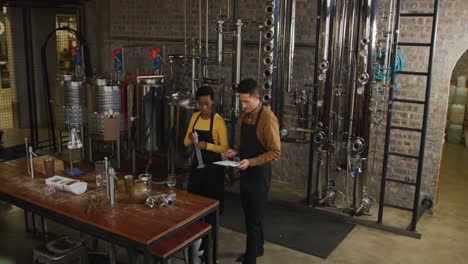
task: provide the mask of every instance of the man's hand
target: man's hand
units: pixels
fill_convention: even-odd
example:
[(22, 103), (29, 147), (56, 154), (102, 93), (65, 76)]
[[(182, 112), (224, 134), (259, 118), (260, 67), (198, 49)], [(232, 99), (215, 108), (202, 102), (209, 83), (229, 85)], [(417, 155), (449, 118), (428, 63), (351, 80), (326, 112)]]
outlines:
[(202, 149), (206, 149), (207, 147), (207, 143), (203, 141), (202, 141), (197, 144), (197, 148)]
[(223, 153), (222, 154), (222, 158), (226, 159), (227, 158), (233, 158), (237, 156), (238, 154), (238, 152), (237, 151), (232, 149), (229, 149)]
[(250, 165), (250, 161), (248, 159), (244, 159), (240, 161), (239, 165), (239, 169), (242, 170), (242, 171), (247, 169)]

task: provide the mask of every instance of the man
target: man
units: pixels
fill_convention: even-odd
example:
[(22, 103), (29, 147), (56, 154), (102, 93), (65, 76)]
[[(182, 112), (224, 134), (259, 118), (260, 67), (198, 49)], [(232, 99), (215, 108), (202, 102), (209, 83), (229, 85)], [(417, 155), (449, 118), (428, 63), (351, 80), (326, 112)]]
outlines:
[(245, 79), (238, 84), (238, 91), (243, 111), (238, 122), (238, 127), (240, 132), (236, 144), (236, 150), (230, 149), (223, 153), (223, 157), (232, 158), (239, 155), (240, 159), (239, 169), (241, 170), (240, 177), (240, 194), (242, 207), (244, 211), (247, 234), (246, 248), (245, 253), (240, 256), (236, 261), (246, 264), (256, 263), (256, 257), (264, 255), (264, 245), (262, 221), (264, 213), (264, 209), (270, 185), (272, 169), (270, 162), (279, 158), (281, 149), (278, 120), (272, 111), (262, 105), (259, 99), (259, 89), (257, 83), (252, 79)]

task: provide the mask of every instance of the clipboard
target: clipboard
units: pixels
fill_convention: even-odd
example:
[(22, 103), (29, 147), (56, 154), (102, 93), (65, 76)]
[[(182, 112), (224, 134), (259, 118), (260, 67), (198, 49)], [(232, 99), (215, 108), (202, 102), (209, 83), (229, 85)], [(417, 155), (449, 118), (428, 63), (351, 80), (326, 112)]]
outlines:
[(112, 117), (104, 117), (104, 141), (115, 141), (120, 139), (120, 116), (116, 116)]

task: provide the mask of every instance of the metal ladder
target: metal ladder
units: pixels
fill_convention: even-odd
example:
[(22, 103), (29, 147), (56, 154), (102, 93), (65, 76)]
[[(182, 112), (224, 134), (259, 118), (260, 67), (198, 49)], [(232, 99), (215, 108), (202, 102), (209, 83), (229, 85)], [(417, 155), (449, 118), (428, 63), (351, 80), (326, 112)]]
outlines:
[[(423, 164), (427, 129), (429, 112), (429, 104), (431, 92), (432, 71), (438, 18), (439, 4), (439, 0), (434, 1), (433, 13), (401, 13), (401, 0), (396, 0), (396, 6), (394, 32), (394, 41), (392, 46), (391, 69), (390, 89), (389, 93), (386, 131), (383, 163), (379, 206), (378, 219), (378, 224), (382, 224), (383, 216), (384, 206), (395, 208), (412, 212), (412, 217), (411, 222), (408, 228), (411, 232), (416, 232), (416, 226), (419, 216), (419, 203), (422, 178)], [(399, 42), (400, 17), (432, 17), (431, 43)], [(395, 71), (396, 55), (399, 46), (409, 46), (413, 47), (430, 48), (427, 72), (399, 71)], [(395, 85), (395, 74), (419, 76), (426, 76), (426, 88), (424, 100), (416, 100), (400, 98), (395, 98), (393, 88)], [(406, 104), (424, 105), (422, 128), (413, 128), (401, 126), (396, 126), (392, 124), (392, 111), (394, 102)], [(421, 134), (419, 150), (419, 155), (411, 155), (403, 153), (389, 151), (390, 139), (392, 130), (418, 132)], [(416, 182), (396, 179), (387, 177), (388, 156), (396, 156), (418, 160)], [(415, 186), (413, 207), (409, 208), (385, 203), (385, 189), (388, 182), (396, 183), (404, 185)]]

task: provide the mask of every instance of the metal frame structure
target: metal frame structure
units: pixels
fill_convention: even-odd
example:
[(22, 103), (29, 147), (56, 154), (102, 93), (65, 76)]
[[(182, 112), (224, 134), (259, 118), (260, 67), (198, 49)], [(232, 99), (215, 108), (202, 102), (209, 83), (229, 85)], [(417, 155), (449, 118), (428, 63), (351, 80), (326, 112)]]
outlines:
[[(378, 215), (377, 221), (357, 218), (353, 215), (360, 215), (362, 205), (368, 206), (363, 202), (357, 211), (358, 194), (363, 196), (362, 198), (372, 199), (372, 197), (356, 192), (360, 190), (356, 184), (356, 178), (353, 189), (353, 205), (348, 215), (331, 208), (321, 207), (315, 207), (318, 211), (341, 220), (416, 238), (421, 238), (421, 234), (415, 231), (417, 222), (426, 209), (430, 209), (433, 203), (431, 199), (426, 197), (420, 202), (424, 154), (429, 114), (429, 104), (431, 92), (432, 68), (435, 46), (439, 5), (439, 0), (434, 0), (433, 13), (401, 13), (401, 0), (396, 0), (396, 6), (391, 5), (391, 12), (395, 11), (394, 24), (388, 28), (393, 39), (392, 43), (386, 47), (390, 57), (389, 67), (391, 68), (390, 75), (386, 133)], [(314, 118), (311, 122), (312, 127), (316, 127), (319, 122), (324, 121), (323, 128), (328, 130), (328, 118), (323, 119), (323, 113), (316, 109), (318, 100), (321, 96), (328, 98), (325, 93), (335, 86), (328, 84), (329, 76), (324, 90), (323, 85), (323, 75), (320, 80), (320, 59), (326, 42), (321, 41), (320, 31), (322, 27), (321, 23), (326, 23), (323, 4), (330, 3), (326, 0), (316, 2), (318, 6), (316, 39), (317, 45), (315, 53), (314, 88), (312, 113)], [(324, 184), (314, 172), (327, 165), (328, 160), (319, 154), (325, 150), (320, 148), (321, 144), (327, 147), (316, 132), (313, 136), (310, 146), (310, 152), (307, 197), (307, 206), (321, 206), (317, 201), (317, 197), (321, 197), (320, 186)], [(400, 28), (400, 17), (432, 17), (431, 43), (399, 42)], [(400, 46), (421, 47), (430, 48), (427, 72), (404, 71), (397, 69), (397, 51)], [(398, 74), (404, 75), (423, 76), (427, 78), (424, 100), (417, 100), (401, 98), (396, 98), (394, 94), (394, 88), (396, 84), (396, 78)], [(392, 125), (392, 110), (395, 102), (407, 104), (416, 104), (424, 106), (422, 128), (415, 128)], [(409, 131), (421, 133), (420, 147), (418, 156), (390, 151), (391, 130)], [(415, 182), (396, 179), (387, 176), (388, 159), (390, 155), (418, 160), (417, 178)], [(415, 188), (413, 207), (409, 208), (385, 203), (385, 189), (388, 182), (414, 186)], [(400, 209), (412, 212), (411, 222), (407, 229), (391, 226), (382, 223), (384, 206)], [(351, 131), (358, 131), (364, 137), (368, 137), (368, 127), (361, 123), (371, 118), (370, 113), (363, 111), (363, 107), (370, 107), (370, 95), (365, 89), (365, 97), (358, 103), (363, 105), (357, 110), (362, 112), (354, 118), (357, 124), (353, 124), (353, 130), (349, 131), (351, 137)], [(362, 8), (370, 10), (370, 24), (375, 23), (376, 2), (356, 1)], [(369, 57), (367, 62), (364, 66), (370, 74), (374, 69), (372, 63), (376, 58)], [(373, 50), (374, 36), (370, 34), (368, 50)], [(364, 45), (362, 36), (356, 43), (356, 50), (360, 43)], [(328, 113), (327, 102), (323, 102), (325, 108), (323, 112)], [(365, 177), (365, 171), (362, 176), (359, 172), (358, 177)], [(358, 32), (357, 35), (361, 36), (365, 32)], [(358, 21), (364, 19), (359, 14)], [(369, 77), (369, 83), (375, 81)], [(327, 130), (324, 136), (330, 136)], [(330, 53), (334, 51), (329, 47)], [(348, 140), (348, 145), (353, 142)], [(363, 170), (367, 170), (364, 165)]]
[[(391, 75), (389, 96), (387, 118), (384, 155), (382, 174), (378, 219), (377, 223), (382, 225), (384, 206), (391, 207), (412, 212), (412, 217), (410, 225), (408, 229), (412, 232), (416, 232), (416, 224), (423, 212), (428, 206), (419, 207), (422, 177), (425, 146), (428, 122), (432, 79), (432, 68), (434, 56), (439, 6), (439, 0), (434, 1), (433, 13), (401, 13), (401, 0), (397, 0), (396, 5), (396, 14), (395, 27), (393, 32), (394, 36), (394, 40), (392, 48), (393, 52), (391, 59)], [(400, 31), (400, 17), (432, 17), (432, 21), (431, 38), (430, 43), (416, 43), (398, 42)], [(428, 68), (427, 72), (401, 71), (395, 71), (396, 57), (396, 52), (399, 46), (426, 47), (430, 47), (429, 54)], [(395, 86), (395, 74), (401, 74), (426, 77), (426, 88), (424, 100), (413, 100), (401, 98), (395, 98), (393, 87)], [(416, 104), (424, 106), (423, 120), (422, 127), (419, 129), (392, 125), (392, 111), (394, 102), (409, 104)], [(417, 132), (421, 133), (421, 136), (418, 156), (395, 152), (391, 152), (389, 149), (391, 133), (393, 129), (397, 130)], [(416, 182), (394, 179), (387, 176), (387, 172), (388, 160), (390, 155), (419, 160), (418, 162)], [(396, 205), (385, 203), (385, 190), (387, 182), (391, 182), (415, 187), (413, 205), (412, 209)]]

